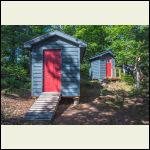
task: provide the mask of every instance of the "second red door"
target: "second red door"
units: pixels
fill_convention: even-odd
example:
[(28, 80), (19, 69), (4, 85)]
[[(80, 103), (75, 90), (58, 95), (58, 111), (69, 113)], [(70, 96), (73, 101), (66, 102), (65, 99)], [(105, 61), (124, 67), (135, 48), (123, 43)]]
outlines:
[(110, 58), (109, 58), (107, 59), (106, 60), (106, 77), (111, 77), (112, 75), (112, 62)]

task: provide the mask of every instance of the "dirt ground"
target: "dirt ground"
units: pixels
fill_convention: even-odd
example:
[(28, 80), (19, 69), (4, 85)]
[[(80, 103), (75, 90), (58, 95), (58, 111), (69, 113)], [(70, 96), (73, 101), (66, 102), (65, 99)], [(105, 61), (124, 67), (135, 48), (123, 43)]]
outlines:
[[(82, 86), (81, 91), (81, 95), (80, 104), (75, 107), (71, 107), (73, 106), (70, 101), (68, 101), (68, 105), (67, 103), (64, 108), (60, 104), (54, 121), (53, 124), (58, 124), (67, 125), (65, 124), (74, 125), (120, 125), (145, 124), (149, 124), (149, 102), (148, 98), (143, 98), (132, 96), (129, 94), (127, 95), (132, 88), (128, 86), (123, 82), (118, 82), (108, 83), (106, 89), (104, 96), (100, 96), (100, 88), (102, 88), (99, 83), (95, 82), (94, 82), (89, 85)], [(117, 94), (118, 100), (116, 97)], [(123, 95), (121, 95), (122, 93), (123, 91)]]
[(98, 82), (88, 82), (81, 84), (81, 94), (80, 103), (77, 107), (73, 107), (73, 99), (62, 99), (59, 104), (55, 117), (52, 122), (46, 121), (48, 122), (26, 122), (22, 120), (25, 114), (34, 102), (35, 100), (30, 98), (30, 94), (23, 98), (20, 96), (14, 94), (8, 95), (1, 93), (1, 124), (38, 124), (69, 125), (130, 125), (134, 124), (139, 125), (149, 124), (149, 102), (148, 98), (144, 97), (136, 96), (131, 94), (130, 92), (133, 88), (127, 85), (123, 82), (115, 82), (109, 83), (101, 90), (102, 88)]
[(34, 102), (35, 100), (30, 98), (30, 94), (28, 94), (24, 97), (22, 97), (16, 94), (4, 94), (2, 91), (1, 94), (1, 124), (5, 124), (9, 125), (10, 123), (10, 125), (17, 124), (22, 124), (23, 122), (23, 118), (25, 114)]

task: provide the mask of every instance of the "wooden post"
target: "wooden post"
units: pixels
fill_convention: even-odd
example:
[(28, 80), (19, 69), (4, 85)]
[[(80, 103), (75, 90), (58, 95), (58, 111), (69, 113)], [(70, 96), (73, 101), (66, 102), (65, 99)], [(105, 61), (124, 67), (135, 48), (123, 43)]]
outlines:
[(121, 78), (121, 69), (119, 67), (119, 78)]
[(123, 72), (125, 75), (125, 65), (123, 63)]
[(73, 98), (74, 100), (74, 104), (72, 105), (77, 106), (79, 103), (80, 97), (75, 97)]
[(114, 77), (116, 77), (116, 68), (114, 68)]

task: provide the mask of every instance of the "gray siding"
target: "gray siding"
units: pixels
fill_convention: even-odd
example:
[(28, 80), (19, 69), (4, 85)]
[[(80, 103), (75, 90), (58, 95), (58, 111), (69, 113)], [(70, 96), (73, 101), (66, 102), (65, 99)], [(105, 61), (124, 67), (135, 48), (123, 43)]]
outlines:
[(63, 41), (59, 39), (55, 38), (52, 38), (50, 39), (37, 44), (33, 47), (31, 55), (32, 55), (32, 96), (39, 96), (43, 90), (43, 50), (52, 49), (61, 49), (62, 61), (62, 70), (61, 75), (62, 73), (61, 84), (61, 92), (62, 96), (80, 96), (80, 48), (79, 48), (75, 45), (69, 42)]
[(113, 71), (112, 69), (113, 77), (117, 77), (116, 76), (115, 64), (115, 60), (116, 59), (112, 58), (112, 67)]
[(61, 86), (62, 92), (61, 90), (62, 96), (80, 96), (80, 50), (79, 48), (69, 47), (68, 48), (62, 49), (62, 88)]
[(39, 96), (41, 93), (43, 88), (42, 84), (43, 85), (42, 77), (43, 73), (43, 60), (42, 53), (39, 53), (36, 49), (32, 49), (31, 55), (32, 57), (31, 61), (32, 59), (32, 70), (31, 68), (32, 72), (32, 96)]
[(100, 60), (95, 60), (91, 62), (90, 73), (91, 79), (99, 79), (100, 75)]
[(101, 59), (100, 62), (100, 80), (104, 79), (106, 76), (106, 60), (105, 59)]
[(110, 54), (108, 54), (103, 57), (95, 58), (95, 61), (94, 59), (90, 62), (89, 75), (91, 79), (95, 79), (102, 80), (106, 77), (106, 59), (107, 57), (111, 57), (112, 59), (112, 76), (114, 77), (116, 76), (115, 69), (115, 59), (113, 57), (112, 58)]
[[(100, 69), (101, 67), (100, 72), (100, 80), (104, 79), (106, 76), (106, 59), (100, 59)], [(112, 76), (115, 77), (115, 60), (116, 59), (112, 58)]]

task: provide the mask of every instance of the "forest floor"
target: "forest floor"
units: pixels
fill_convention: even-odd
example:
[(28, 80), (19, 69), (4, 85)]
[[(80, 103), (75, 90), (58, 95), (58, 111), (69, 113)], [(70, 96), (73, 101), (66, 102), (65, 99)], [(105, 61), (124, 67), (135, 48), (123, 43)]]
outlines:
[(27, 122), (23, 120), (25, 114), (34, 102), (35, 100), (30, 98), (30, 96), (28, 93), (26, 96), (22, 97), (16, 94), (5, 94), (1, 92), (1, 124), (6, 124), (10, 125), (17, 124), (42, 124), (65, 125), (133, 125), (140, 125), (149, 124), (149, 98), (145, 97), (135, 96), (132, 91), (132, 87), (124, 82), (119, 82), (119, 81), (107, 83), (104, 88), (96, 81), (88, 82), (84, 80), (81, 84), (81, 92), (80, 103), (77, 107), (73, 107), (73, 99), (62, 99), (59, 105), (54, 119), (52, 123), (48, 121), (44, 122)]
[(70, 101), (68, 101), (68, 104), (59, 105), (57, 113), (54, 121), (53, 124), (74, 125), (128, 125), (132, 125), (132, 124), (136, 125), (149, 124), (149, 98), (137, 96), (136, 97), (133, 93), (133, 87), (121, 81), (121, 82), (118, 81), (114, 82), (110, 82), (105, 85), (105, 88), (102, 88), (98, 82), (96, 81), (91, 82), (83, 81), (81, 83), (81, 93), (80, 104), (74, 108)]
[(34, 102), (35, 100), (30, 98), (30, 96), (31, 95), (27, 94), (23, 97), (17, 94), (6, 94), (3, 92), (1, 92), (1, 124), (9, 125), (24, 124), (23, 119), (23, 118), (25, 114)]

